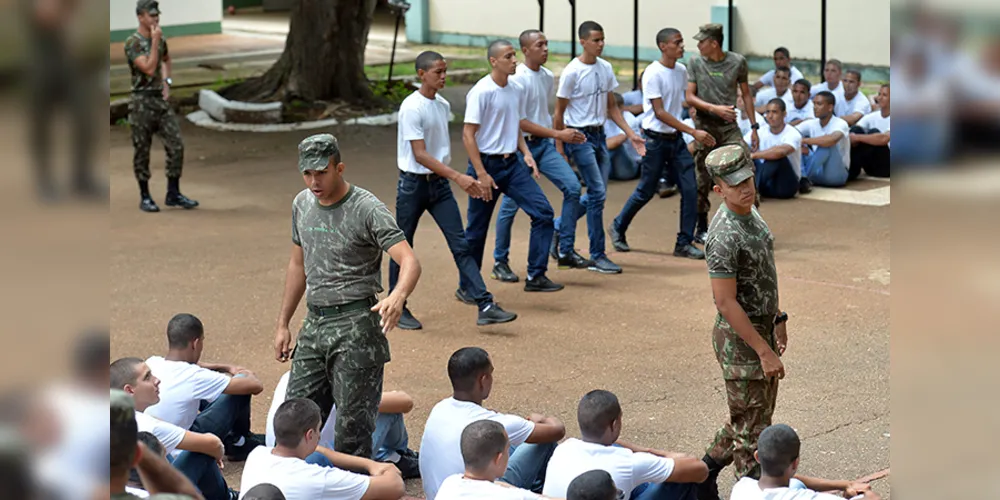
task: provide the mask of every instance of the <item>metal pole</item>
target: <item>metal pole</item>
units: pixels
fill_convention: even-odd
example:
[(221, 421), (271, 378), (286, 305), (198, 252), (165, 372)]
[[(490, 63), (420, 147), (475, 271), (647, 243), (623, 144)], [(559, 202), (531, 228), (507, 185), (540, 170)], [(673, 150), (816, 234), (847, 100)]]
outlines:
[(727, 38), (727, 51), (733, 51), (734, 49), (735, 28), (734, 23), (734, 0), (728, 0), (727, 20), (729, 31)]
[(827, 0), (821, 0), (821, 58), (820, 77), (822, 82), (825, 82), (825, 68), (827, 57)]
[(539, 6), (539, 31), (544, 31), (544, 6), (545, 0), (538, 0)]
[(397, 44), (398, 32), (401, 20), (402, 15), (402, 11), (398, 10), (396, 18), (394, 35), (393, 40), (392, 49), (390, 57), (390, 62), (388, 72), (387, 82), (391, 84), (392, 78), (392, 74), (394, 62), (394, 57), (396, 49)]
[(571, 58), (576, 58), (576, 15), (575, 0), (569, 0), (571, 7)]
[(634, 0), (634, 12), (633, 35), (633, 67), (634, 79), (633, 90), (637, 90), (639, 85), (639, 72), (638, 68), (639, 50), (639, 0)]

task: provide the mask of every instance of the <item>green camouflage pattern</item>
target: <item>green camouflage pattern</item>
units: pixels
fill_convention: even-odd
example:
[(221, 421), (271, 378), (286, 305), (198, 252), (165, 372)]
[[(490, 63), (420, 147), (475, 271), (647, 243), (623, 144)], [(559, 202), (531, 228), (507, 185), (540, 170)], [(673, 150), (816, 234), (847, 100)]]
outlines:
[(159, 94), (133, 94), (129, 107), (129, 121), (134, 152), (133, 165), (135, 177), (140, 181), (148, 181), (151, 175), (149, 165), (153, 135), (158, 135), (163, 143), (166, 155), (165, 169), (167, 178), (177, 178), (181, 177), (184, 155), (184, 146), (182, 141), (179, 122), (170, 104)]
[[(759, 357), (752, 347), (744, 341), (724, 318), (718, 313), (713, 330), (713, 349), (722, 371), (724, 380), (760, 380), (766, 378)], [(777, 352), (776, 339), (773, 333), (773, 317), (749, 316), (751, 322), (757, 331), (774, 352)]]
[(776, 402), (779, 380), (776, 378), (761, 380), (726, 380), (725, 385), (731, 420), (718, 431), (712, 443), (705, 453), (722, 466), (733, 464), (733, 470), (737, 479), (746, 476), (760, 478), (760, 466), (754, 457), (760, 433), (771, 424)]
[(130, 420), (134, 420), (135, 414), (134, 400), (123, 391), (119, 389), (110, 389), (110, 420), (111, 424), (121, 423)]
[[(747, 61), (742, 55), (729, 51), (721, 61), (713, 62), (698, 53), (691, 57), (687, 66), (688, 72), (688, 81), (697, 84), (697, 94), (699, 98), (711, 104), (717, 104), (734, 107), (737, 103), (737, 89), (740, 83), (748, 82), (748, 68)], [(727, 124), (722, 118), (714, 114), (700, 110), (696, 116), (703, 121), (718, 125)]]
[(309, 137), (300, 142), (298, 147), (299, 155), (299, 160), (298, 167), (301, 174), (307, 170), (322, 171), (328, 169), (330, 158), (340, 152), (339, 144), (336, 138), (329, 134), (318, 134)]
[(745, 216), (736, 214), (723, 204), (712, 219), (705, 247), (709, 274), (711, 278), (735, 278), (737, 282), (737, 300), (747, 315), (774, 318), (778, 311), (778, 286), (774, 255), (774, 236), (756, 208), (751, 208), (751, 213)]
[[(161, 94), (164, 85), (161, 70), (161, 65), (158, 63), (152, 76), (145, 74), (134, 64), (136, 59), (141, 56), (150, 56), (153, 41), (136, 32), (126, 39), (124, 46), (124, 50), (131, 74), (132, 95), (140, 93), (157, 95)], [(161, 37), (158, 49), (160, 62), (169, 54), (166, 40)]]
[(292, 356), (292, 362), (287, 398), (308, 398), (317, 403), (322, 413), (322, 421), (327, 421), (332, 404), (336, 404), (337, 412), (335, 427), (335, 451), (367, 458), (372, 456), (372, 439), (382, 391), (384, 364), (390, 361), (389, 344), (379, 325), (380, 315), (365, 308), (331, 316), (322, 317), (310, 312), (303, 322)]
[(698, 32), (692, 37), (696, 40), (699, 41), (712, 37), (719, 37), (723, 36), (723, 26), (718, 23), (707, 24), (701, 25)]
[(314, 194), (308, 189), (301, 191), (292, 202), (292, 241), (303, 249), (307, 289), (306, 303), (320, 307), (340, 305), (374, 296), (383, 291), (381, 275), (383, 253), (396, 244), (405, 240), (404, 234), (385, 205), (373, 193), (352, 184), (343, 199), (331, 206), (322, 206)]
[(706, 170), (714, 177), (721, 177), (723, 181), (731, 186), (737, 185), (753, 176), (752, 161), (745, 148), (738, 145), (731, 144), (715, 148), (706, 156)]
[(737, 123), (716, 124), (699, 120), (703, 113), (698, 112), (693, 120), (697, 129), (704, 130), (715, 138), (716, 144), (715, 148), (710, 148), (696, 141), (692, 143), (695, 145), (694, 158), (696, 166), (697, 198), (697, 213), (708, 214), (711, 208), (711, 202), (709, 198), (714, 182), (713, 178), (707, 169), (706, 162), (707, 157), (714, 149), (729, 145), (740, 145), (749, 156), (751, 148), (743, 141), (743, 136)]

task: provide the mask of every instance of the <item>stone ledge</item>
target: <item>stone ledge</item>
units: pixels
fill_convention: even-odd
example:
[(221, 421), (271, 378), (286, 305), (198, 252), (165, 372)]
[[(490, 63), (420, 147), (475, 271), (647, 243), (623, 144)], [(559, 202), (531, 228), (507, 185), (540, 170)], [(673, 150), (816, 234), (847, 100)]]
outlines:
[(215, 121), (225, 123), (252, 124), (280, 124), (282, 119), (282, 106), (281, 102), (259, 103), (251, 103), (228, 100), (212, 90), (204, 89), (199, 91), (198, 106), (204, 111)]

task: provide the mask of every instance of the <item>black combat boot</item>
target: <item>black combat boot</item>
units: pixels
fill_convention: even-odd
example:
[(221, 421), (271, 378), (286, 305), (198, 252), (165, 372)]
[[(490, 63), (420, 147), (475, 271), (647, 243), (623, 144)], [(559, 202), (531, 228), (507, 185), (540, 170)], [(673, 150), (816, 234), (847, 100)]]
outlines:
[(697, 225), (694, 236), (694, 242), (700, 244), (704, 245), (707, 239), (708, 221), (708, 213), (699, 213)]
[(187, 209), (192, 209), (200, 205), (198, 202), (187, 197), (180, 193), (179, 188), (179, 178), (168, 178), (168, 188), (165, 203), (168, 206), (175, 206)]
[(717, 482), (718, 476), (724, 466), (719, 465), (716, 461), (706, 454), (701, 460), (709, 467), (709, 475), (707, 479), (698, 485), (698, 491), (697, 496), (698, 500), (720, 500)]

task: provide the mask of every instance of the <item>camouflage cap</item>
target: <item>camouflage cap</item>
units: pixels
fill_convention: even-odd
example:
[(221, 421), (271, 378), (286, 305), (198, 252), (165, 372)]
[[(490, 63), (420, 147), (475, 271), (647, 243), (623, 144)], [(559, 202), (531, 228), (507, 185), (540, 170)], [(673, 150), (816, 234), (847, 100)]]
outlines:
[(752, 161), (742, 146), (731, 144), (716, 148), (707, 155), (705, 162), (707, 169), (712, 176), (721, 178), (730, 186), (736, 185), (754, 176)]
[(160, 15), (159, 2), (156, 0), (137, 0), (136, 10), (136, 14), (140, 14), (143, 12), (147, 12), (151, 15)]
[(316, 134), (305, 139), (298, 145), (299, 155), (299, 169), (301, 174), (307, 170), (324, 171), (329, 166), (330, 158), (335, 155), (339, 154), (339, 145), (337, 140), (333, 135), (327, 134)]
[(119, 389), (110, 389), (110, 419), (112, 424), (120, 423), (135, 418), (135, 413), (134, 400), (123, 391)]
[(700, 41), (709, 38), (721, 39), (723, 32), (723, 25), (716, 23), (711, 23), (700, 26), (698, 33), (693, 36), (694, 40)]

